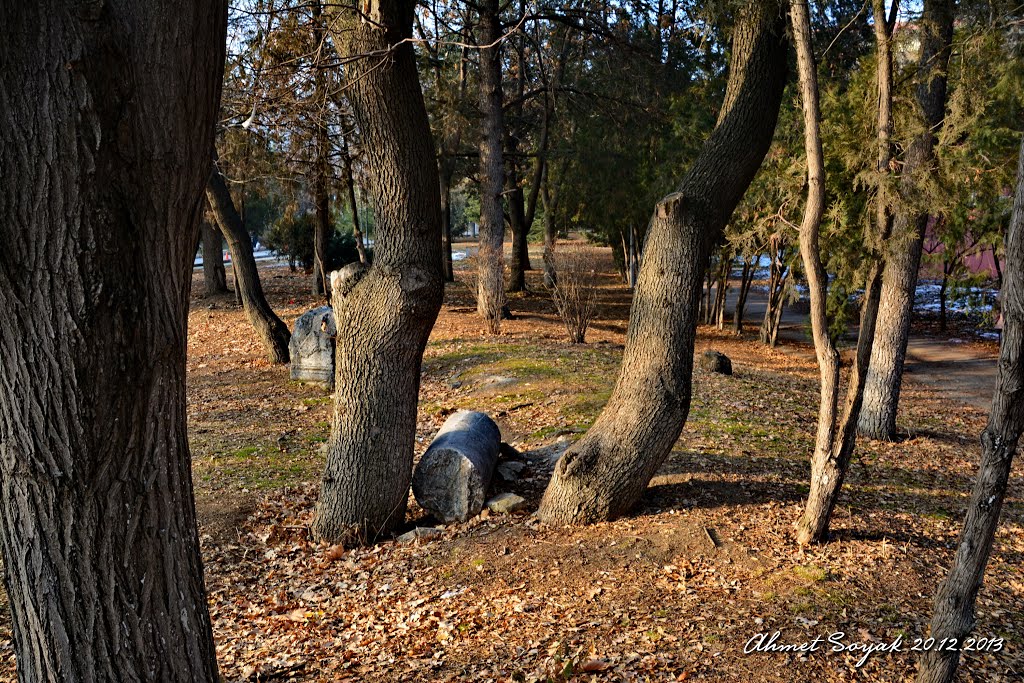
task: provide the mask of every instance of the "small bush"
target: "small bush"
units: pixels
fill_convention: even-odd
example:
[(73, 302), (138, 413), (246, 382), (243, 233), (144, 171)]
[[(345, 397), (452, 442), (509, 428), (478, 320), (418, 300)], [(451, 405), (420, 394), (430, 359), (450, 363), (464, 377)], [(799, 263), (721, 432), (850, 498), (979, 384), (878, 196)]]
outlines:
[(562, 244), (552, 251), (551, 258), (555, 273), (555, 281), (551, 289), (552, 297), (572, 343), (584, 343), (587, 330), (596, 315), (597, 305), (597, 270), (599, 262), (597, 251), (592, 247), (575, 244)]

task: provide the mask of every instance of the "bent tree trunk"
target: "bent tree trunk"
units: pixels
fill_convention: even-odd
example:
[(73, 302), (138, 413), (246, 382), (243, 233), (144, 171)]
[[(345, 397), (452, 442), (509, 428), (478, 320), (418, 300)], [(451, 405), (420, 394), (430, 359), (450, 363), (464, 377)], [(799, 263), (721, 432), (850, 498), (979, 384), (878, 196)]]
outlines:
[(808, 193), (799, 233), (799, 244), (809, 292), (812, 334), (820, 375), (820, 394), (815, 446), (811, 463), (819, 463), (831, 459), (835, 448), (842, 445), (836, 441), (836, 425), (840, 384), (840, 356), (830, 335), (827, 308), (828, 276), (821, 257), (819, 236), (825, 201), (825, 169), (820, 133), (820, 113), (816, 66), (813, 51), (809, 8), (807, 0), (791, 0), (791, 19), (798, 60), (799, 81), (804, 120), (804, 134), (807, 164)]
[(271, 361), (275, 363), (287, 363), (289, 359), (290, 330), (276, 315), (267, 301), (260, 282), (257, 266), (254, 258), (251, 239), (235, 207), (223, 176), (214, 162), (208, 181), (206, 192), (209, 205), (228, 243), (232, 261), (236, 289), (240, 296), (246, 315), (261, 339)]
[(501, 197), (504, 180), (503, 157), (503, 108), (501, 52), (501, 29), (498, 0), (487, 0), (481, 7), (479, 25), (480, 41), (480, 106), (483, 128), (479, 147), (480, 159), (480, 220), (478, 250), (478, 314), (485, 318), (489, 331), (494, 335), (500, 332), (502, 310), (505, 304), (503, 243), (504, 237), (504, 224)]
[(354, 7), (336, 7), (332, 30), (344, 58), (371, 54), (348, 63), (349, 94), (364, 141), (377, 233), (373, 265), (351, 264), (333, 276), (332, 297), (338, 332), (336, 343), (336, 392), (326, 467), (312, 528), (316, 537), (333, 542), (365, 542), (398, 526), (404, 519), (412, 467), (422, 355), (444, 295), (441, 271), (441, 218), (435, 150), (419, 83), (411, 38), (414, 4), (412, 0), (371, 0), (369, 12), (374, 21), (363, 20)]
[[(1006, 277), (1002, 295), (1004, 325), (1000, 351), (999, 370), (989, 421), (981, 437), (982, 453), (979, 471), (950, 573), (937, 592), (930, 636), (938, 642), (954, 639), (960, 645), (975, 626), (974, 605), (991, 551), (1013, 459), (1024, 424), (1024, 286), (1024, 140), (1022, 140), (1017, 172), (1017, 182), (1013, 212), (1006, 239)], [(951, 651), (932, 650), (922, 657), (917, 683), (951, 683), (954, 679), (959, 657), (958, 648)]]
[(211, 296), (227, 292), (226, 275), (222, 252), (223, 238), (216, 226), (204, 219), (201, 224), (201, 239), (203, 255), (204, 289), (207, 296)]
[(710, 253), (771, 144), (786, 74), (786, 44), (781, 13), (769, 3), (753, 2), (741, 9), (734, 31), (731, 70), (718, 124), (677, 190), (657, 203), (646, 238), (621, 368), (610, 400), (590, 431), (559, 460), (538, 512), (543, 520), (555, 523), (588, 523), (613, 518), (626, 511), (636, 502), (680, 435), (689, 408), (694, 343), (704, 271)]
[(827, 541), (829, 524), (856, 444), (857, 424), (862, 404), (867, 370), (872, 354), (881, 292), (882, 274), (885, 263), (881, 251), (892, 229), (886, 187), (892, 151), (892, 69), (891, 36), (899, 2), (894, 0), (888, 21), (882, 18), (886, 16), (884, 0), (873, 0), (874, 26), (877, 49), (876, 67), (878, 88), (877, 153), (876, 169), (880, 176), (875, 204), (874, 232), (866, 245), (870, 260), (862, 299), (856, 354), (849, 378), (842, 414), (834, 432), (831, 447), (827, 450), (816, 448), (811, 464), (810, 490), (804, 512), (797, 524), (797, 539), (800, 545)]
[(921, 114), (923, 131), (913, 139), (906, 154), (899, 184), (902, 201), (895, 213), (891, 244), (887, 251), (875, 343), (867, 376), (863, 405), (859, 420), (859, 432), (873, 439), (892, 440), (896, 438), (896, 417), (918, 275), (929, 213), (913, 203), (932, 171), (936, 135), (944, 120), (947, 88), (947, 70), (953, 33), (954, 5), (953, 0), (926, 0), (919, 25), (921, 30), (921, 49), (916, 97)]
[(19, 681), (26, 683), (58, 681), (159, 681), (189, 683), (219, 681), (205, 593), (186, 436), (185, 369), (189, 291), (223, 67), (226, 24), (226, 2), (137, 3), (111, 0), (104, 3), (5, 3), (0, 119), (0, 244), (0, 517), (5, 586), (11, 609)]

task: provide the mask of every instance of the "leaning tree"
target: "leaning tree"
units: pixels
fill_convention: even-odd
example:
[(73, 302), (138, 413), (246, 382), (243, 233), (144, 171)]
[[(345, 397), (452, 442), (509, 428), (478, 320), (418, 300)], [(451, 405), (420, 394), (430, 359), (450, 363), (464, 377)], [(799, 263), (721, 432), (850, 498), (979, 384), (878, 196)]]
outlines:
[(1021, 141), (1014, 206), (1006, 241), (1006, 263), (1002, 302), (1004, 321), (999, 360), (999, 371), (988, 423), (981, 436), (981, 462), (950, 573), (937, 591), (930, 635), (936, 642), (953, 643), (953, 647), (930, 650), (922, 658), (917, 679), (918, 683), (949, 683), (954, 680), (959, 658), (959, 646), (975, 627), (974, 607), (991, 551), (1013, 461), (1024, 425), (1024, 262), (1024, 140)]
[(740, 10), (734, 27), (729, 78), (717, 125), (677, 189), (657, 204), (647, 233), (620, 372), (610, 400), (590, 431), (559, 460), (538, 512), (542, 519), (558, 523), (589, 523), (612, 518), (628, 510), (637, 501), (679, 437), (689, 409), (695, 336), (704, 271), (713, 247), (722, 237), (723, 229), (762, 162), (772, 140), (786, 76), (787, 45), (783, 15), (778, 3), (750, 2)]
[(185, 369), (188, 303), (224, 59), (226, 2), (5, 2), (0, 5), (5, 34), (0, 46), (0, 215), (0, 400), (0, 536), (20, 681), (153, 681), (189, 683), (219, 680), (203, 580), (186, 433)]

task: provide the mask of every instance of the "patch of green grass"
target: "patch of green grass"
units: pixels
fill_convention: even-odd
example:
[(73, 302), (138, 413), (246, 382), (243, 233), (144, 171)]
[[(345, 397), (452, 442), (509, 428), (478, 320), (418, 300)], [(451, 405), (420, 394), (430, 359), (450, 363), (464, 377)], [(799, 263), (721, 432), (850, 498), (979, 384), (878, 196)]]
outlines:
[(324, 397), (306, 398), (302, 400), (303, 406), (312, 407), (332, 404), (333, 396), (322, 396)]
[(793, 573), (798, 577), (807, 581), (818, 582), (822, 582), (829, 579), (829, 574), (826, 569), (813, 565), (798, 565), (793, 568)]

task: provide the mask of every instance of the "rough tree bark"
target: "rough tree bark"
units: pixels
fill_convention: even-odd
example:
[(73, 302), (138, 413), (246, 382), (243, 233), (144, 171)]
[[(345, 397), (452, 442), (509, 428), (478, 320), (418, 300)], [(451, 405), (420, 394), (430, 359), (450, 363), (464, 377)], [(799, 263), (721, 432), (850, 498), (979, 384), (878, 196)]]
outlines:
[(206, 189), (208, 203), (228, 243), (232, 261), (236, 290), (240, 295), (245, 313), (262, 341), (271, 361), (275, 363), (287, 363), (289, 359), (290, 330), (276, 315), (267, 301), (260, 282), (257, 266), (254, 258), (251, 239), (235, 207), (223, 176), (214, 161)]
[(212, 296), (227, 292), (226, 273), (223, 258), (223, 236), (214, 224), (204, 219), (201, 224), (201, 238), (203, 257), (204, 289), (206, 296)]
[(930, 636), (938, 642), (953, 643), (952, 650), (938, 648), (929, 651), (922, 657), (917, 679), (917, 683), (950, 683), (954, 680), (959, 658), (959, 648), (975, 626), (974, 605), (991, 551), (1012, 464), (1024, 423), (1024, 280), (1024, 140), (1022, 140), (1017, 172), (1017, 182), (1013, 212), (1006, 239), (1006, 279), (1002, 293), (1004, 324), (1000, 351), (999, 372), (988, 423), (981, 436), (982, 452), (978, 476), (972, 494), (950, 574), (937, 590)]
[(490, 332), (497, 335), (500, 331), (502, 311), (505, 304), (503, 243), (504, 237), (504, 222), (501, 196), (504, 182), (503, 153), (503, 138), (504, 126), (502, 85), (500, 4), (498, 0), (486, 0), (480, 5), (479, 32), (480, 53), (479, 57), (480, 103), (483, 124), (479, 148), (480, 156), (480, 217), (478, 251), (478, 313), (485, 318)]
[(953, 32), (954, 0), (925, 0), (923, 13), (918, 23), (921, 44), (916, 95), (923, 130), (913, 139), (905, 155), (899, 183), (899, 193), (902, 199), (895, 212), (891, 240), (887, 250), (874, 348), (867, 374), (864, 398), (859, 420), (859, 434), (873, 439), (892, 440), (896, 439), (896, 417), (918, 275), (929, 213), (921, 208), (920, 187), (932, 172), (936, 134), (944, 122), (947, 90), (947, 71)]
[(347, 63), (349, 94), (363, 139), (376, 222), (376, 244), (372, 267), (354, 263), (333, 275), (332, 293), (338, 333), (336, 341), (336, 392), (327, 460), (312, 530), (318, 538), (341, 543), (366, 542), (400, 524), (404, 519), (412, 467), (422, 355), (443, 297), (443, 282), (439, 266), (441, 221), (435, 149), (421, 92), (411, 38), (414, 0), (369, 0), (367, 21), (352, 6), (336, 6), (331, 30), (344, 58), (370, 54)]
[(538, 512), (541, 518), (552, 523), (588, 523), (613, 518), (627, 511), (639, 498), (680, 435), (689, 408), (694, 342), (704, 272), (710, 253), (770, 147), (786, 75), (786, 45), (783, 16), (773, 3), (752, 2), (739, 12), (734, 31), (729, 81), (717, 124), (677, 191), (658, 202), (647, 233), (620, 372), (609, 402), (590, 431), (559, 460)]
[(4, 41), (0, 41), (0, 241), (0, 495), (0, 521), (5, 585), (11, 613), (20, 682), (92, 681), (213, 682), (219, 680), (205, 594), (186, 433), (185, 370), (189, 292), (223, 68), (226, 24), (226, 2), (138, 3), (112, 0), (103, 3), (3, 2)]
[(877, 121), (877, 171), (880, 177), (875, 204), (874, 232), (866, 245), (869, 262), (861, 305), (857, 346), (842, 412), (836, 427), (831, 446), (828, 450), (816, 450), (811, 465), (810, 489), (804, 512), (797, 524), (797, 539), (800, 545), (827, 541), (829, 523), (856, 444), (857, 424), (863, 400), (866, 372), (872, 355), (884, 264), (883, 248), (891, 232), (891, 219), (885, 177), (888, 173), (892, 154), (892, 69), (891, 36), (899, 2), (894, 0), (888, 20), (878, 19), (886, 16), (884, 0), (873, 0), (874, 28), (877, 47), (878, 116)]

